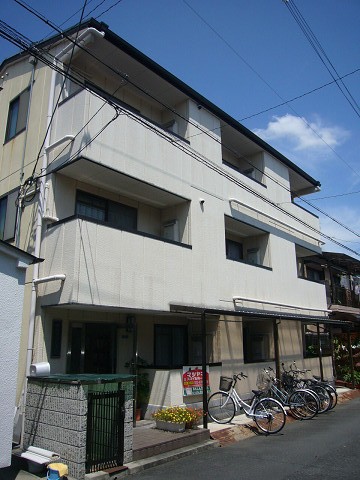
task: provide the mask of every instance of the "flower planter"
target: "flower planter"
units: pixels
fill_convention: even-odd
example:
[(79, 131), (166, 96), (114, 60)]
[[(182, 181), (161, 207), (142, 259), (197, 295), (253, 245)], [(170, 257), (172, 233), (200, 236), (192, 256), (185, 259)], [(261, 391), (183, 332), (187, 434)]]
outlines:
[(156, 428), (159, 429), (177, 433), (180, 433), (185, 431), (185, 423), (178, 423), (170, 422), (162, 420), (156, 420)]

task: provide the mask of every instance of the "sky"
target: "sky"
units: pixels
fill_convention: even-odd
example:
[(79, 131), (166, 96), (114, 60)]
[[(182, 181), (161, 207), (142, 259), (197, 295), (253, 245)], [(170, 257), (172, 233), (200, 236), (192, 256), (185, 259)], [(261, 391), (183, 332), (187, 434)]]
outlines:
[[(360, 259), (360, 39), (360, 0), (91, 0), (87, 0), (83, 18), (93, 17), (108, 24), (111, 30), (148, 56), (258, 135), (321, 183), (321, 191), (303, 198), (313, 206), (298, 199), (298, 204), (319, 216), (323, 232), (351, 251), (325, 239), (324, 251), (342, 252), (355, 258)], [(56, 33), (50, 26), (13, 0), (2, 0), (0, 19), (35, 43)], [(64, 29), (74, 25), (80, 20), (85, 0), (26, 0), (26, 4), (36, 10), (43, 18)], [(0, 36), (0, 61), (18, 53), (19, 49)]]

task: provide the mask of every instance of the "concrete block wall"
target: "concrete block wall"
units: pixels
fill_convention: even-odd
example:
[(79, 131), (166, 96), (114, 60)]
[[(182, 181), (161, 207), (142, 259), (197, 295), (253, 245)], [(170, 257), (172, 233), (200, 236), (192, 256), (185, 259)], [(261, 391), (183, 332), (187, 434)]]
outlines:
[[(70, 476), (80, 480), (85, 479), (88, 399), (87, 395), (91, 386), (78, 384), (74, 385), (61, 383), (51, 383), (37, 379), (29, 379), (28, 385), (25, 418), (24, 449), (34, 445), (60, 454), (60, 461), (68, 465)], [(124, 463), (131, 462), (133, 454), (133, 426), (132, 421), (133, 415), (132, 382), (123, 382), (122, 387), (125, 391), (124, 454)]]

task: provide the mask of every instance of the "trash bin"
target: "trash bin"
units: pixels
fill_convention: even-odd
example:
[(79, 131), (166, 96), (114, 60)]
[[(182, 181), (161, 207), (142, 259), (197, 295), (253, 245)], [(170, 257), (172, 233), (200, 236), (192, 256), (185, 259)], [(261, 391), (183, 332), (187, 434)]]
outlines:
[(48, 465), (47, 469), (48, 469), (47, 475), (47, 479), (50, 480), (59, 480), (63, 478), (64, 476), (68, 475), (68, 466), (64, 464), (60, 463), (53, 463)]

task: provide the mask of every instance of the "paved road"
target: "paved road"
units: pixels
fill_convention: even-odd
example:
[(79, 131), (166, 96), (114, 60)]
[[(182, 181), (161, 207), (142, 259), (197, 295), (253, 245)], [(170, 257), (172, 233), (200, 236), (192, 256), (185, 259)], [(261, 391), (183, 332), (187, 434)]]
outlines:
[(131, 476), (131, 480), (141, 479), (172, 480), (184, 479), (209, 480), (299, 480), (314, 479), (339, 480), (358, 479), (360, 475), (360, 397), (342, 405), (338, 405), (333, 411), (320, 415), (313, 420), (290, 423), (276, 436), (256, 436), (226, 447), (216, 448), (168, 463)]

